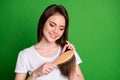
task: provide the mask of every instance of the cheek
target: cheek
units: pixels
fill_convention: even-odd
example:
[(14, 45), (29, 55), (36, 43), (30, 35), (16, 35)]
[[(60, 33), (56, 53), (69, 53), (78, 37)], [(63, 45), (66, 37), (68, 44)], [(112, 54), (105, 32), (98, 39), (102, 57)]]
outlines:
[(46, 35), (48, 35), (48, 31), (47, 27), (44, 26), (43, 30), (43, 34)]
[(61, 32), (60, 34), (60, 38), (62, 36), (64, 32)]
[(45, 32), (49, 31), (50, 27), (49, 29), (48, 25), (44, 25), (43, 31)]

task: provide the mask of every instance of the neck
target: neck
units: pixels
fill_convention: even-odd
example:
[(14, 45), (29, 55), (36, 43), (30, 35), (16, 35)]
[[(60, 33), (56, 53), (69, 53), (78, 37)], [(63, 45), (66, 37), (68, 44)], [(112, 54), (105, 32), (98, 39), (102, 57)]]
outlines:
[(58, 46), (56, 42), (53, 42), (51, 43), (44, 40), (39, 41), (41, 42), (37, 42), (39, 43), (35, 46), (42, 49), (49, 49), (54, 48)]

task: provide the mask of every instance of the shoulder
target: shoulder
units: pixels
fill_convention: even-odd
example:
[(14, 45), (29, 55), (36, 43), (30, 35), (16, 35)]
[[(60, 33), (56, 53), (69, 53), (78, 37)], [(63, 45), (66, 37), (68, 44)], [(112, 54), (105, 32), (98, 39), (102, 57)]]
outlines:
[(19, 55), (27, 55), (27, 54), (32, 52), (32, 50), (33, 46), (26, 48), (20, 51), (19, 50)]

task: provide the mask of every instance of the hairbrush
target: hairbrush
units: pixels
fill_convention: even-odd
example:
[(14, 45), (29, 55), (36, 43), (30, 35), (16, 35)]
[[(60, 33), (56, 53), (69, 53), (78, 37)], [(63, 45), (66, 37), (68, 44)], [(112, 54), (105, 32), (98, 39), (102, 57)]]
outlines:
[(69, 50), (61, 54), (58, 58), (59, 59), (56, 59), (53, 63), (56, 65), (58, 65), (66, 62), (70, 60), (74, 54), (74, 51), (73, 50)]

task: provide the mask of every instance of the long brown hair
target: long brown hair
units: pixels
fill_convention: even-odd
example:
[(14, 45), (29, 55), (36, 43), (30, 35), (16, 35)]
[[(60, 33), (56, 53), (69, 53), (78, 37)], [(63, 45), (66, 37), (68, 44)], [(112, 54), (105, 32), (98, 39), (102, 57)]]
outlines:
[[(38, 42), (41, 41), (41, 40), (43, 36), (43, 29), (44, 25), (48, 18), (56, 13), (59, 13), (64, 16), (65, 20), (65, 29), (63, 34), (61, 38), (56, 41), (57, 45), (58, 44), (63, 48), (66, 43), (66, 40), (68, 40), (68, 34), (69, 20), (68, 14), (65, 8), (61, 5), (58, 5), (55, 4), (48, 6), (42, 14), (40, 18), (38, 23), (37, 36), (37, 40)], [(75, 56), (73, 56), (68, 62), (58, 65), (59, 68), (63, 76), (64, 75), (66, 77), (70, 77), (71, 74), (74, 69), (75, 61)]]

